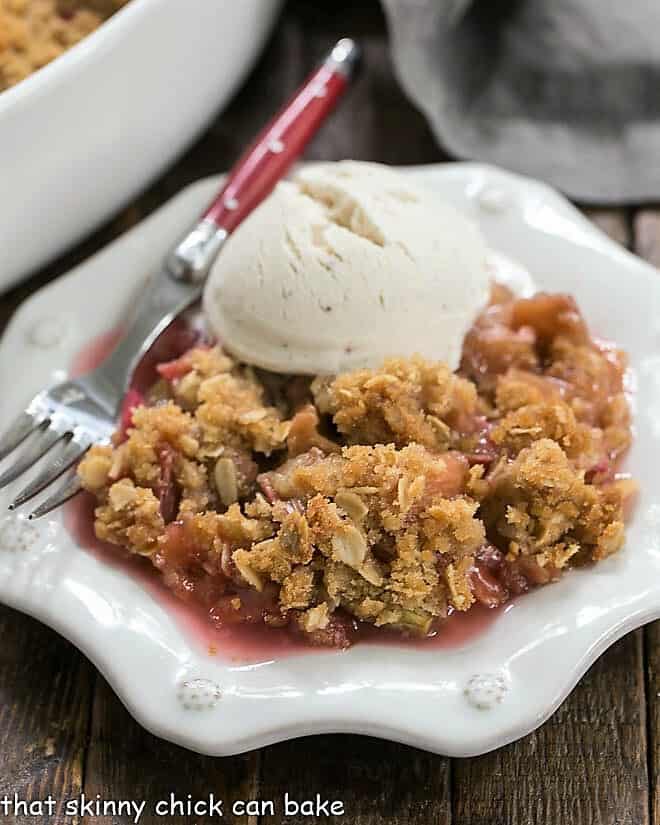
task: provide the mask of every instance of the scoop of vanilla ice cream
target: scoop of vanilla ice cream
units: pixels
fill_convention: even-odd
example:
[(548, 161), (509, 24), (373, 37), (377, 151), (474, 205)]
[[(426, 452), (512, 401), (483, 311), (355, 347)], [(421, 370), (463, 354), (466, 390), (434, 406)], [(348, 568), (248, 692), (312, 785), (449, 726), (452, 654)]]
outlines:
[(385, 357), (416, 354), (446, 362), (454, 369), (458, 366), (464, 336), (489, 294), (488, 248), (478, 228), (459, 212), (402, 175), (382, 165), (347, 161), (306, 166), (291, 182), (281, 182), (227, 242), (211, 272), (203, 298), (208, 322), (228, 351), (245, 362), (273, 371), (312, 374), (328, 374), (364, 366), (377, 367)]

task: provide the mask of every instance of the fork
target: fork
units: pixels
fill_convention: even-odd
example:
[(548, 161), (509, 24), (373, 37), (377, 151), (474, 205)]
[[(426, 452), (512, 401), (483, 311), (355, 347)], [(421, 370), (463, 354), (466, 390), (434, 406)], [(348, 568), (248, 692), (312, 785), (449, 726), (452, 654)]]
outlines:
[[(0, 461), (16, 452), (20, 453), (12, 465), (0, 474), (0, 490), (17, 479), (47, 454), (54, 454), (52, 460), (18, 493), (9, 506), (12, 510), (33, 499), (75, 465), (93, 443), (109, 443), (121, 405), (136, 366), (158, 337), (180, 313), (199, 299), (209, 269), (228, 237), (244, 218), (266, 197), (300, 154), (344, 93), (359, 61), (359, 48), (353, 40), (345, 38), (338, 42), (326, 58), (250, 146), (230, 173), (221, 190), (198, 222), (168, 256), (161, 271), (148, 281), (137, 302), (132, 322), (113, 352), (93, 371), (39, 392), (0, 439)], [(82, 488), (75, 473), (29, 514), (30, 519), (41, 517), (63, 504)]]

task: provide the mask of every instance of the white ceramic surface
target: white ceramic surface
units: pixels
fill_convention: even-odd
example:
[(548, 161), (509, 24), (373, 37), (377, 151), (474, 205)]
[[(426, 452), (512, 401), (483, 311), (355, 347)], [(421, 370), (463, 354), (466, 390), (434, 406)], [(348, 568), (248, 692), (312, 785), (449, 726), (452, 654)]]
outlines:
[(227, 102), (252, 65), (274, 21), (283, 0), (134, 0), (87, 38), (40, 71), (0, 95), (0, 292), (82, 237), (117, 210), (178, 156)]
[[(657, 471), (660, 422), (660, 274), (607, 239), (561, 197), (543, 185), (478, 165), (453, 165), (409, 170), (478, 220), (492, 244), (531, 270), (539, 287), (573, 292), (596, 334), (615, 339), (630, 352), (634, 395), (636, 441), (626, 463), (642, 487), (624, 551), (590, 570), (569, 573), (560, 582), (522, 598), (478, 638), (458, 649), (357, 646), (346, 652), (312, 653), (239, 665), (204, 653), (141, 585), (73, 544), (57, 517), (34, 525), (12, 516), (0, 522), (0, 600), (41, 619), (77, 644), (99, 667), (135, 717), (152, 732), (207, 754), (232, 754), (283, 739), (319, 732), (357, 732), (402, 741), (436, 752), (461, 756), (478, 754), (518, 738), (542, 723), (557, 707), (596, 657), (619, 636), (660, 615), (660, 478)], [(124, 314), (139, 275), (148, 272), (218, 184), (207, 180), (186, 190), (154, 216), (67, 276), (36, 294), (19, 309), (0, 346), (1, 426), (41, 384), (61, 376), (74, 353), (102, 330), (112, 327)]]

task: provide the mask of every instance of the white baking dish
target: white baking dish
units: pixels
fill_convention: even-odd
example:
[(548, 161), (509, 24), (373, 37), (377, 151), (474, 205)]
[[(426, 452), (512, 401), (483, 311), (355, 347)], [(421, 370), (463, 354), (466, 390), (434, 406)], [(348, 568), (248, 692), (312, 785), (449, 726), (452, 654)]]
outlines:
[(129, 200), (186, 148), (230, 97), (255, 61), (281, 5), (281, 0), (134, 0), (87, 38), (40, 71), (0, 95), (0, 290), (8, 287), (85, 235)]

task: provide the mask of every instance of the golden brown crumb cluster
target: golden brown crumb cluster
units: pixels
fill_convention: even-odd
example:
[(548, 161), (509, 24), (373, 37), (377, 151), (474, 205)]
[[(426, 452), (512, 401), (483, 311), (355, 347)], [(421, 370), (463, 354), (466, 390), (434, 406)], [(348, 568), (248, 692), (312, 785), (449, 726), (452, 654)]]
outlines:
[(0, 0), (0, 92), (19, 82), (60, 55), (96, 29), (129, 0)]
[(624, 359), (621, 353), (592, 341), (572, 300), (564, 296), (541, 295), (521, 301), (500, 290), (467, 336), (460, 373), (419, 358), (387, 360), (379, 370), (363, 370), (310, 382), (260, 374), (235, 362), (218, 347), (199, 347), (158, 368), (161, 378), (148, 402), (133, 410), (131, 424), (112, 446), (94, 446), (78, 468), (84, 486), (97, 497), (96, 530), (98, 537), (150, 558), (174, 591), (207, 607), (216, 622), (262, 622), (270, 626), (288, 626), (313, 643), (342, 646), (351, 643), (352, 619), (417, 635), (427, 635), (452, 610), (466, 611), (475, 603), (496, 606), (534, 586), (554, 580), (566, 566), (599, 560), (621, 548), (624, 539), (623, 506), (632, 484), (615, 476), (616, 462), (630, 443), (629, 412), (623, 390)]
[(348, 443), (394, 443), (400, 447), (414, 442), (435, 450), (446, 450), (451, 442), (451, 426), (456, 426), (463, 417), (474, 415), (477, 404), (477, 394), (473, 384), (453, 374), (445, 364), (427, 362), (419, 356), (408, 359), (388, 359), (379, 371), (360, 370), (339, 376), (333, 380), (317, 379), (312, 386), (317, 407), (321, 413), (331, 414), (338, 430)]

